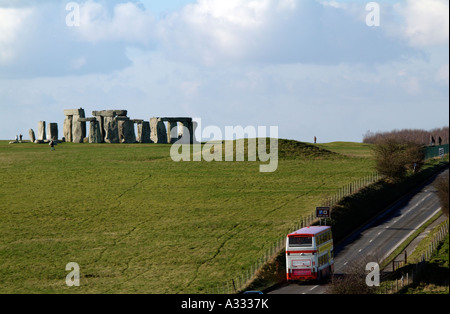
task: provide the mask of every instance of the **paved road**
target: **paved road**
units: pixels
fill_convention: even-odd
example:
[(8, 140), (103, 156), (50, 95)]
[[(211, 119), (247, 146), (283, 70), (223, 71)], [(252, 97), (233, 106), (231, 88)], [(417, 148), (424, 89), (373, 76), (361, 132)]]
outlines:
[[(335, 249), (335, 274), (344, 274), (349, 271), (356, 260), (362, 259), (365, 262), (380, 262), (387, 257), (405, 240), (436, 213), (440, 210), (440, 205), (436, 190), (433, 185), (434, 180), (430, 180), (426, 184), (409, 196), (405, 197), (368, 224), (356, 232), (337, 247)], [(285, 285), (269, 293), (272, 294), (309, 294), (326, 293), (326, 285), (291, 284)], [(448, 169), (444, 172), (448, 173)]]

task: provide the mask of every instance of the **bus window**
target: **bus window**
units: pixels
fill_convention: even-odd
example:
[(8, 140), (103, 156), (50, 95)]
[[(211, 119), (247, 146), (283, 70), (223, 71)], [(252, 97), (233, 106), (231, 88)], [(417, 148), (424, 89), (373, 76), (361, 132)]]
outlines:
[(289, 240), (289, 246), (292, 247), (311, 247), (312, 245), (312, 237), (290, 237)]

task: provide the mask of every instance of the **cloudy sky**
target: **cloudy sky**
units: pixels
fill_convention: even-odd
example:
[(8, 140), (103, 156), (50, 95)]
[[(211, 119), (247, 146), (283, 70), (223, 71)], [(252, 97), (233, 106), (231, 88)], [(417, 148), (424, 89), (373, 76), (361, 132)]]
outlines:
[(203, 126), (279, 126), (279, 137), (311, 142), (316, 135), (320, 142), (343, 141), (360, 141), (367, 131), (387, 131), (406, 128), (432, 129), (449, 125), (449, 0), (414, 0), (378, 1), (380, 26), (370, 26), (377, 21), (377, 10), (366, 6), (370, 1), (342, 0), (144, 0), (139, 1), (113, 0), (66, 1), (62, 0), (0, 0), (0, 139), (12, 139), (21, 132), (28, 139), (28, 130), (37, 128), (38, 121), (58, 122), (62, 134), (63, 110), (83, 107), (89, 116), (93, 110), (127, 109), (131, 118), (148, 119), (155, 116), (188, 116), (201, 118)]

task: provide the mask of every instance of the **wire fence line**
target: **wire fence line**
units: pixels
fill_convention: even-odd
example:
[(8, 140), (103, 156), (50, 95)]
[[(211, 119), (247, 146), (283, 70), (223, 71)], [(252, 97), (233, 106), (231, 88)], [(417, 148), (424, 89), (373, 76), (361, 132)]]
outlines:
[[(433, 254), (437, 249), (441, 242), (443, 242), (445, 238), (449, 232), (449, 220), (446, 221), (433, 236), (432, 240), (429, 244), (425, 249), (418, 261), (413, 266), (413, 267), (399, 278), (385, 282), (380, 285), (379, 292), (386, 294), (393, 294), (397, 293), (402, 289), (412, 284), (417, 282), (427, 262), (431, 260)], [(393, 263), (393, 271), (397, 270), (401, 267), (406, 265), (406, 261), (402, 261), (402, 263)]]
[(348, 184), (342, 187), (334, 194), (327, 198), (324, 202), (326, 206), (331, 208), (335, 206), (339, 201), (348, 196), (350, 196), (358, 192), (364, 188), (369, 186), (374, 183), (380, 180), (382, 178), (378, 172), (373, 172), (373, 173)]
[[(231, 294), (238, 293), (245, 290), (256, 277), (261, 270), (268, 262), (272, 262), (285, 248), (286, 235), (291, 232), (295, 231), (304, 227), (310, 226), (319, 221), (316, 217), (315, 209), (309, 213), (304, 215), (296, 222), (292, 226), (286, 233), (280, 237), (273, 243), (266, 250), (248, 269), (235, 277), (221, 284), (206, 288), (206, 294)], [(354, 194), (366, 187), (380, 180), (381, 177), (378, 172), (373, 172), (373, 173), (339, 188), (337, 192), (331, 196), (326, 198), (322, 201), (322, 206), (331, 208), (336, 205), (339, 201), (346, 197)]]

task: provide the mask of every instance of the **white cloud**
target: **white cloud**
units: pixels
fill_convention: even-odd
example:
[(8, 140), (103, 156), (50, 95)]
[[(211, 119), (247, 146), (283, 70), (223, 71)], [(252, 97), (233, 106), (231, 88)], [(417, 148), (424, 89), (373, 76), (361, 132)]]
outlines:
[[(218, 59), (238, 59), (242, 57), (250, 45), (258, 40), (261, 32), (267, 25), (270, 11), (274, 1), (268, 0), (253, 1), (237, 0), (222, 1), (218, 0), (199, 0), (198, 3), (186, 6), (182, 11), (171, 15), (159, 23), (159, 37), (165, 45), (165, 49), (177, 51), (181, 48), (188, 55), (194, 58), (198, 57), (206, 64), (216, 63)], [(291, 8), (285, 4), (283, 10)]]
[[(377, 32), (366, 26), (364, 18), (366, 11), (363, 4), (338, 5), (334, 2), (279, 0), (200, 0), (196, 3), (187, 6), (182, 10), (169, 15), (158, 23), (158, 40), (166, 53), (178, 60), (203, 63), (207, 65), (232, 64), (243, 62), (268, 63), (302, 63), (335, 64), (341, 62), (371, 63), (394, 59), (405, 53), (403, 44), (388, 37), (381, 31)], [(384, 46), (383, 53), (376, 52), (375, 46)]]
[(129, 43), (141, 43), (148, 44), (152, 38), (152, 34), (155, 28), (153, 15), (146, 11), (140, 6), (131, 2), (116, 4), (113, 9), (112, 14), (106, 6), (100, 3), (89, 0), (80, 5), (80, 26), (74, 28), (79, 34), (81, 40), (90, 42), (113, 41), (121, 41)]
[(449, 40), (449, 0), (423, 0), (419, 1), (415, 0), (407, 0), (405, 5), (398, 5), (397, 8), (399, 14), (403, 16), (405, 20), (405, 24), (402, 30), (404, 35), (412, 46), (417, 47), (424, 47), (434, 45), (448, 44)]
[(33, 10), (29, 8), (20, 9), (16, 8), (0, 8), (0, 65), (10, 62), (14, 59), (19, 48), (19, 38), (23, 28), (29, 18), (33, 12)]

